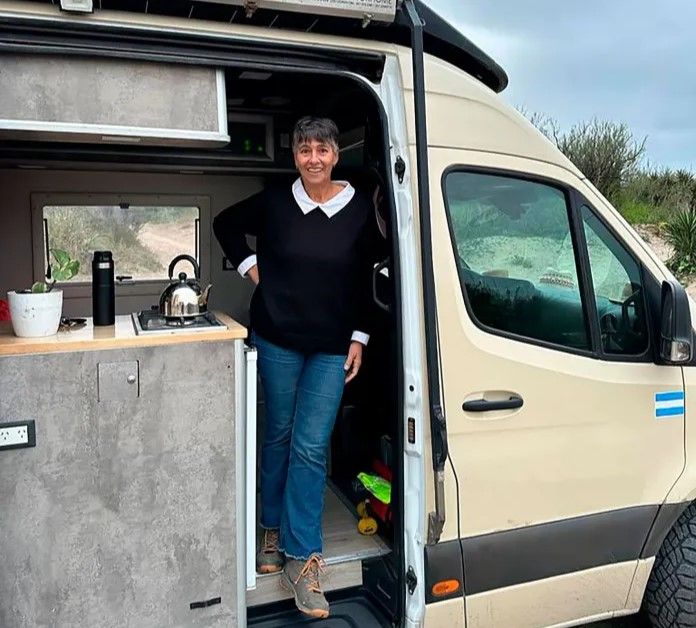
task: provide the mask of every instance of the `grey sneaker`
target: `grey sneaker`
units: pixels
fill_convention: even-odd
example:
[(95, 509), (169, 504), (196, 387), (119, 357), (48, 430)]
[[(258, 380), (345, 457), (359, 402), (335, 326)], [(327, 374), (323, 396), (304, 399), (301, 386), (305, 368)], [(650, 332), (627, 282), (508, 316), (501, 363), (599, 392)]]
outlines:
[(268, 529), (264, 530), (263, 543), (261, 548), (258, 552), (256, 557), (257, 571), (260, 573), (275, 573), (281, 571), (285, 562), (283, 556), (279, 550), (279, 529)]
[(329, 605), (321, 589), (319, 578), (320, 574), (324, 572), (324, 563), (320, 556), (314, 555), (307, 561), (288, 559), (281, 577), (281, 585), (294, 594), (296, 606), (302, 612), (314, 618), (326, 618), (329, 614)]

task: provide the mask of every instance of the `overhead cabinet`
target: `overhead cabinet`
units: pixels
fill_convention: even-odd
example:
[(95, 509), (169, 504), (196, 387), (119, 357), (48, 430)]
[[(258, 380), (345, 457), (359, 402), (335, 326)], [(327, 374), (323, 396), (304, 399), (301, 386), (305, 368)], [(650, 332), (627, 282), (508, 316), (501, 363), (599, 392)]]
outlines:
[(0, 58), (0, 139), (22, 139), (100, 143), (187, 146), (220, 146), (228, 143), (224, 70), (188, 65), (163, 64), (128, 60), (98, 58), (2, 54)]

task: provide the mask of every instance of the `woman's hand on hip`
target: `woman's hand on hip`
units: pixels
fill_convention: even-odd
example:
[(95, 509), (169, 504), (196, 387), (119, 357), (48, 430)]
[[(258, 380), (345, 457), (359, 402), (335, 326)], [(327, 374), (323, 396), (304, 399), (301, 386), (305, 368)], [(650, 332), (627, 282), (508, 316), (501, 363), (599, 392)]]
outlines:
[(254, 265), (247, 271), (247, 275), (255, 285), (259, 285), (259, 276), (258, 265)]
[(351, 342), (347, 358), (344, 367), (347, 374), (346, 375), (345, 383), (352, 381), (357, 375), (361, 366), (363, 350), (363, 346), (360, 342), (355, 341)]

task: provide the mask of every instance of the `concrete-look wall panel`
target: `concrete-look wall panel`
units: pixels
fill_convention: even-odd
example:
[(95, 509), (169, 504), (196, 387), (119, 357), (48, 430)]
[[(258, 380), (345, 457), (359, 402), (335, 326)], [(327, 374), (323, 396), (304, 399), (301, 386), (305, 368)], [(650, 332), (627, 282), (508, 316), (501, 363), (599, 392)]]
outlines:
[[(233, 341), (95, 352), (37, 355), (0, 358), (0, 422), (33, 419), (36, 423), (36, 448), (0, 452), (0, 551), (4, 559), (0, 575), (0, 627), (17, 628), (40, 626), (227, 626), (235, 624), (236, 602), (234, 370)], [(98, 402), (98, 363), (139, 361), (139, 397)], [(221, 597), (221, 604), (191, 611), (190, 603)]]
[(66, 124), (114, 125), (123, 127), (218, 132), (220, 120), (216, 69), (201, 66), (168, 64), (116, 59), (14, 54), (2, 54), (0, 58), (0, 120), (52, 122)]

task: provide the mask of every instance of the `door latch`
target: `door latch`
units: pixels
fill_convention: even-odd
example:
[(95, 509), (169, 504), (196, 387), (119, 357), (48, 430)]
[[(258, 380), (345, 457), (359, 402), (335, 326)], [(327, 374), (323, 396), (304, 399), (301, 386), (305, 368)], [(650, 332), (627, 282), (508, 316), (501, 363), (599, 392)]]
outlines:
[(417, 577), (414, 570), (412, 566), (409, 566), (406, 576), (406, 581), (408, 589), (410, 595), (413, 595), (417, 585)]
[(404, 178), (406, 170), (406, 166), (405, 162), (401, 156), (398, 156), (396, 160), (394, 168), (400, 184), (403, 183)]

